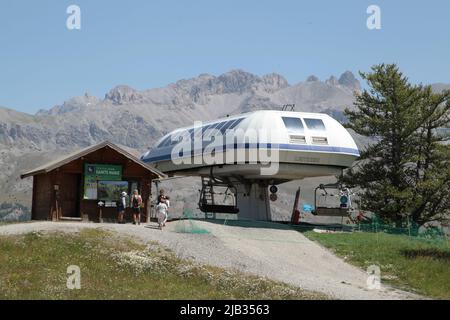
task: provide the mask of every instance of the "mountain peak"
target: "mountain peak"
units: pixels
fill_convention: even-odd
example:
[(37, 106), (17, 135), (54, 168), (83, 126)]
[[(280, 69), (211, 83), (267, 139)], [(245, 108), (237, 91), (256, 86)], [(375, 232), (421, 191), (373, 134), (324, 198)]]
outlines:
[(282, 76), (280, 74), (274, 73), (269, 73), (271, 74), (267, 74), (262, 77), (262, 81), (264, 86), (264, 90), (267, 92), (272, 93), (278, 90), (288, 87), (289, 85), (288, 81)]
[(257, 77), (254, 75), (253, 74), (241, 69), (231, 69), (231, 70), (221, 75), (224, 76), (244, 76)]
[(75, 111), (79, 111), (85, 108), (97, 105), (101, 100), (87, 92), (83, 96), (79, 96), (73, 97), (65, 101), (64, 101), (62, 105), (57, 105), (50, 109), (51, 110), (46, 110), (42, 109), (37, 112), (37, 115), (51, 115), (62, 114), (71, 112)]
[(142, 102), (143, 98), (143, 96), (140, 92), (129, 86), (125, 85), (120, 85), (110, 90), (110, 92), (105, 95), (105, 100), (109, 100), (118, 105), (124, 104), (132, 102)]
[(241, 93), (251, 88), (255, 84), (262, 81), (259, 77), (255, 75), (239, 69), (235, 69), (221, 75), (215, 79), (215, 84), (217, 87), (216, 93)]
[(361, 89), (360, 82), (359, 82), (351, 71), (345, 71), (340, 77), (338, 81), (339, 84), (343, 86), (347, 87), (354, 90), (359, 90)]
[(335, 86), (339, 84), (338, 79), (333, 75), (331, 76), (330, 77), (330, 78), (326, 80), (326, 83), (332, 86)]
[(310, 75), (306, 80), (308, 82), (315, 82), (319, 81), (319, 78), (318, 77), (314, 75)]

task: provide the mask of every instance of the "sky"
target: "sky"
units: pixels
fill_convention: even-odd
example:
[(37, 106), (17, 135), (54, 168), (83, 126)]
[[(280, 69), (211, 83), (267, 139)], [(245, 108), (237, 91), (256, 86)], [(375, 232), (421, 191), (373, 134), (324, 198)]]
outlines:
[[(0, 106), (31, 113), (60, 104), (72, 97), (82, 95), (87, 92), (101, 98), (115, 86), (125, 84), (140, 90), (165, 86), (178, 80), (195, 77), (203, 73), (218, 75), (234, 69), (241, 69), (259, 75), (275, 72), (281, 74), (293, 85), (313, 74), (324, 80), (333, 75), (338, 76), (345, 71), (369, 71), (371, 66), (378, 63), (397, 63), (402, 71), (413, 83), (450, 83), (450, 0), (413, 1), (351, 0), (333, 1), (267, 0), (193, 0), (187, 1), (157, 0), (41, 0), (37, 1), (11, 0), (0, 0)], [(80, 7), (81, 29), (69, 30), (65, 24), (70, 15), (66, 11), (71, 4)], [(380, 7), (381, 29), (369, 29), (366, 22), (370, 15), (366, 10), (371, 4)]]

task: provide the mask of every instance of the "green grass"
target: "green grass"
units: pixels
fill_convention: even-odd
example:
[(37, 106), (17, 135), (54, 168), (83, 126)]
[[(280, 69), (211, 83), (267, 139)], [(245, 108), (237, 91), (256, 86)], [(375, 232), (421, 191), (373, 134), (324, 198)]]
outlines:
[[(33, 233), (20, 236), (0, 236), (0, 299), (190, 299), (326, 299), (324, 295), (304, 291), (300, 289), (266, 279), (237, 272), (197, 264), (177, 258), (174, 253), (155, 243), (145, 246), (140, 244), (129, 238), (120, 237), (116, 234), (100, 230), (86, 229), (77, 234), (52, 233), (48, 234)], [(81, 271), (81, 290), (67, 290), (67, 268), (71, 265), (78, 265)]]
[(305, 235), (309, 238), (318, 242), (349, 262), (364, 269), (373, 264), (380, 266), (382, 281), (404, 289), (434, 298), (450, 299), (450, 244), (445, 242), (430, 242), (401, 235), (393, 235), (382, 233), (366, 233), (362, 232), (321, 234), (309, 230)]

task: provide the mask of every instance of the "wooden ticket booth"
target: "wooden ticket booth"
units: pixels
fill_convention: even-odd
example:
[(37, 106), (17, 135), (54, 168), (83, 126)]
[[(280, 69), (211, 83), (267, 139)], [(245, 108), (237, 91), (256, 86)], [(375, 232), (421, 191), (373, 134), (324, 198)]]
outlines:
[[(21, 179), (33, 176), (32, 220), (47, 220), (58, 221), (63, 220), (109, 222), (114, 222), (117, 218), (117, 209), (116, 204), (124, 190), (130, 196), (134, 190), (138, 190), (143, 200), (143, 205), (141, 218), (143, 223), (149, 218), (151, 194), (151, 184), (153, 179), (160, 179), (166, 177), (163, 173), (143, 162), (123, 149), (109, 142), (105, 141), (44, 165), (21, 175)], [(130, 221), (131, 211), (127, 208), (125, 218)]]

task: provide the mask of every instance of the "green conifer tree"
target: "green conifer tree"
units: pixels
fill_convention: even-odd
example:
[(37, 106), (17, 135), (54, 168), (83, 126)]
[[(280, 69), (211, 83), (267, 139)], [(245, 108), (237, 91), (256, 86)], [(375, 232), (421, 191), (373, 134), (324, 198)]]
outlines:
[(372, 73), (360, 73), (362, 78), (367, 81), (368, 88), (356, 95), (355, 110), (346, 109), (345, 113), (349, 121), (347, 127), (364, 136), (372, 138), (372, 143), (362, 152), (359, 160), (351, 169), (347, 170), (342, 178), (344, 183), (362, 188), (363, 202), (363, 209), (375, 212), (383, 221), (394, 222), (399, 227), (410, 219), (420, 225), (433, 220), (442, 220), (448, 218), (450, 190), (448, 131), (444, 131), (449, 122), (450, 92), (433, 93), (430, 87), (410, 84), (395, 64), (382, 64), (372, 67)]

